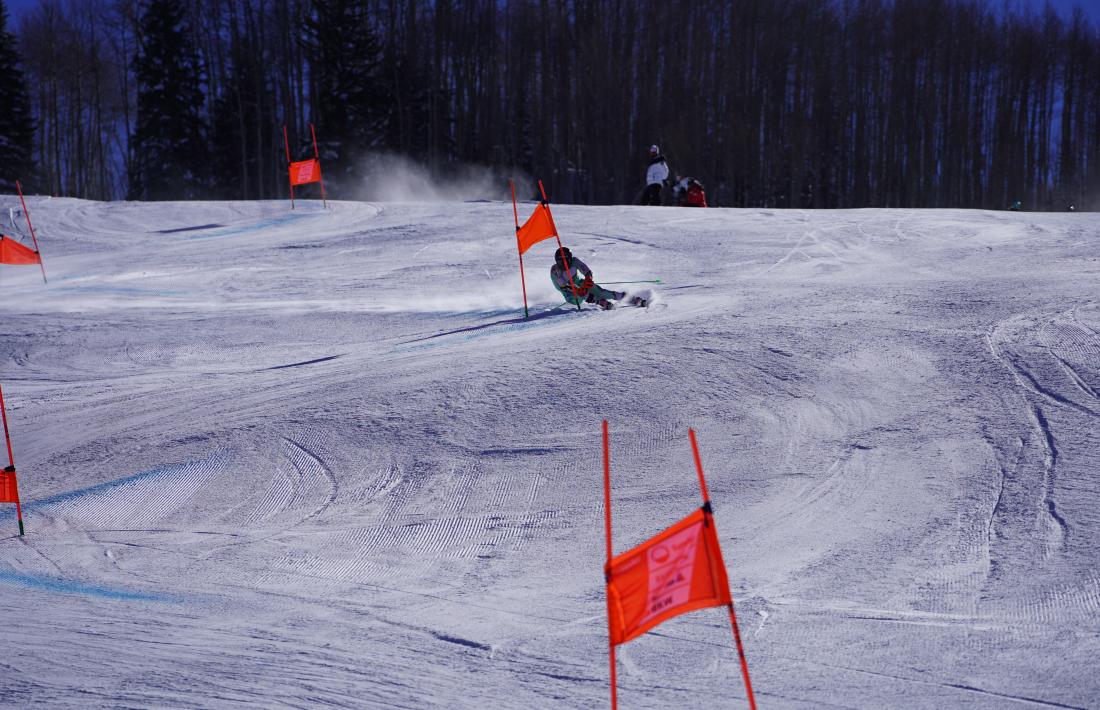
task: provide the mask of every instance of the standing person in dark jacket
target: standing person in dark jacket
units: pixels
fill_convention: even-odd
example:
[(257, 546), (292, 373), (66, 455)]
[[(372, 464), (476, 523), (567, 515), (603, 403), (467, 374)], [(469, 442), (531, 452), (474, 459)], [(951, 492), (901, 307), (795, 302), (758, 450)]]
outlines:
[(649, 151), (650, 158), (646, 174), (647, 184), (642, 199), (642, 204), (657, 206), (662, 204), (661, 196), (663, 184), (669, 175), (669, 168), (666, 160), (657, 145), (651, 145)]

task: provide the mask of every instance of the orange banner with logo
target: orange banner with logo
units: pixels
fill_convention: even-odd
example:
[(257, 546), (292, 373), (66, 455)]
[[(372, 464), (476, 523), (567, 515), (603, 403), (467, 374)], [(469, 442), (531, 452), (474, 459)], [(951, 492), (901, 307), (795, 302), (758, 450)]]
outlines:
[(712, 519), (705, 510), (701, 508), (639, 546), (614, 558), (608, 566), (608, 608), (611, 643), (622, 644), (642, 634), (670, 618), (695, 610), (726, 605), (731, 602), (727, 577)]
[(545, 204), (539, 204), (529, 219), (517, 230), (517, 237), (519, 249), (521, 255), (538, 242), (557, 236), (556, 228), (549, 207)]
[(4, 235), (0, 235), (0, 263), (4, 264), (17, 265), (38, 264), (42, 262), (38, 253), (13, 239)]
[(0, 503), (18, 503), (19, 501), (15, 469), (0, 470)]
[(292, 185), (296, 186), (320, 181), (321, 177), (321, 169), (319, 160), (315, 159), (290, 163), (290, 177)]

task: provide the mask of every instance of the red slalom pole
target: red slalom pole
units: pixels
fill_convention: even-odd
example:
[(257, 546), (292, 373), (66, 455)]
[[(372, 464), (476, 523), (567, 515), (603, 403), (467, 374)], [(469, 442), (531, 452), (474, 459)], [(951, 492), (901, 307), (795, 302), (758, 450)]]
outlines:
[(696, 466), (703, 500), (705, 504), (710, 502), (709, 497), (709, 493), (706, 485), (698, 446), (694, 430), (689, 428), (689, 437), (692, 447), (693, 455)]
[[(605, 570), (605, 581), (609, 582), (613, 550), (612, 543), (610, 476), (609, 424), (606, 419), (602, 421), (603, 444), (603, 457), (604, 471), (606, 548), (607, 552)], [(611, 627), (609, 622), (609, 651), (611, 706), (612, 710), (617, 710), (617, 683), (615, 645), (610, 636)]]
[(35, 232), (32, 225), (21, 187), (20, 181), (16, 180), (17, 189), (19, 194), (24, 213), (32, 239), (35, 248), (35, 252), (38, 256), (41, 270), (43, 275), (44, 283), (48, 283), (44, 269), (44, 266), (37, 241)]
[(16, 486), (17, 497), (16, 501), (17, 517), (18, 522), (19, 534), (21, 537), (25, 536), (25, 529), (21, 511), (21, 505), (18, 494), (18, 486)]
[(731, 595), (731, 601), (728, 607), (729, 615), (738, 653), (750, 708), (750, 710), (756, 710), (756, 705), (752, 688), (745, 654), (738, 626)]
[[(3, 399), (2, 387), (0, 387), (0, 417), (2, 417), (5, 438), (9, 460), (9, 464), (3, 471), (10, 474), (14, 477), (16, 473), (6, 414), (6, 406)], [(22, 517), (17, 480), (15, 483), (17, 516), (20, 536), (24, 536), (24, 525)]]
[(518, 210), (516, 202), (514, 181), (510, 180), (514, 214), (515, 226), (521, 276), (521, 286), (523, 291), (525, 319), (529, 317), (528, 303), (526, 294), (524, 270), (522, 256), (522, 250), (519, 239), (519, 235), (520, 227), (518, 221)]
[(291, 155), (289, 149), (289, 144), (286, 124), (283, 125), (284, 141), (288, 166), (288, 178), (290, 198), (292, 205), (292, 210), (295, 209), (294, 198), (294, 188), (293, 176), (291, 173)]
[(3, 398), (2, 387), (0, 387), (0, 416), (2, 416), (3, 425), (10, 467), (14, 468), (14, 463), (13, 452), (10, 438), (6, 413), (6, 406)]
[(327, 209), (327, 202), (323, 179), (323, 172), (320, 166), (319, 155), (315, 133), (314, 124), (310, 123), (310, 127), (314, 150), (315, 152), (315, 159), (319, 173), (319, 179), (321, 190), (324, 209)]
[(559, 249), (559, 254), (561, 255), (562, 261), (565, 267), (567, 278), (569, 279), (570, 287), (576, 301), (577, 311), (581, 310), (581, 300), (576, 288), (571, 272), (571, 268), (569, 263), (564, 254), (564, 249), (559, 236), (555, 233), (555, 237), (558, 243)]
[[(746, 656), (738, 626), (731, 594), (730, 602), (727, 606), (747, 694), (750, 710), (756, 710), (756, 705), (750, 679)], [(689, 435), (704, 503), (703, 508), (708, 519), (712, 516), (709, 494), (706, 484), (698, 446), (694, 430), (689, 428)]]

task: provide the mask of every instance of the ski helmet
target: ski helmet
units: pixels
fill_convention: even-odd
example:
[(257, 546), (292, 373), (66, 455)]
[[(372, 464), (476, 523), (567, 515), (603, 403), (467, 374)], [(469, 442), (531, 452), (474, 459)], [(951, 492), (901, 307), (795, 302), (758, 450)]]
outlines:
[(562, 247), (555, 251), (555, 261), (564, 267), (566, 261), (572, 261), (572, 254), (569, 248)]

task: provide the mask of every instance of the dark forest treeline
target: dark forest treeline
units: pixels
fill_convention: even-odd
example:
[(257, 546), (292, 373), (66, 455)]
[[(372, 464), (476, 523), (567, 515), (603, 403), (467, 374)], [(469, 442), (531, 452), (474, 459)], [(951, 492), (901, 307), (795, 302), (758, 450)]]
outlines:
[(307, 157), (309, 121), (316, 122), (332, 195), (354, 197), (363, 178), (363, 159), (386, 151), (410, 156), (441, 176), (470, 163), (543, 178), (558, 202), (615, 203), (630, 201), (642, 186), (647, 146), (660, 143), (675, 172), (701, 178), (712, 204), (728, 206), (823, 207), (1004, 207), (1017, 199), (1032, 209), (1100, 208), (1100, 31), (1082, 14), (1003, 12), (996, 0), (398, 0), (43, 0), (15, 28), (33, 119), (33, 184), (39, 191), (91, 198), (272, 198), (286, 196), (282, 123), (288, 124), (296, 157)]

